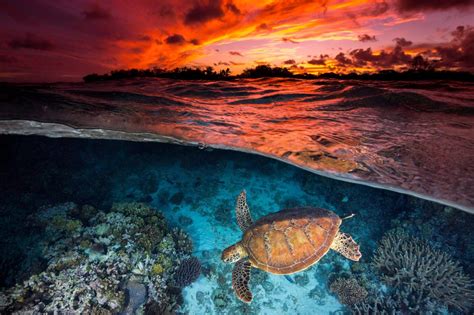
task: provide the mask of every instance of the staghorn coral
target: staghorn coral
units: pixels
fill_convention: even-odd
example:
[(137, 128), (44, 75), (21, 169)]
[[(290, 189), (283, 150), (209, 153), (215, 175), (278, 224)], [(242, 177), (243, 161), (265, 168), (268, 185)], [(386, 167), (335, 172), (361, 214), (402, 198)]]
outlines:
[[(32, 220), (37, 218), (43, 228), (46, 237), (41, 246), (43, 257), (47, 262), (47, 268), (43, 272), (33, 275), (27, 280), (9, 289), (0, 291), (0, 313), (78, 313), (109, 314), (139, 308), (141, 303), (148, 305), (158, 305), (165, 310), (176, 304), (178, 291), (169, 292), (168, 287), (173, 283), (176, 269), (176, 261), (182, 261), (189, 257), (192, 247), (186, 235), (181, 231), (170, 231), (162, 214), (145, 205), (135, 203), (115, 204), (111, 212), (89, 211), (96, 214), (91, 218), (80, 222), (78, 207), (71, 203), (41, 210)], [(176, 235), (180, 235), (180, 242), (175, 242)], [(136, 297), (133, 301), (130, 297), (132, 293)], [(123, 287), (123, 283), (134, 284)], [(178, 243), (185, 245), (182, 249)]]
[(389, 296), (384, 295), (380, 293), (375, 293), (369, 295), (364, 301), (360, 301), (359, 303), (351, 305), (351, 310), (354, 315), (397, 315), (402, 314), (400, 308), (400, 304), (396, 302)]
[(192, 257), (182, 261), (177, 270), (175, 274), (175, 284), (179, 287), (184, 287), (189, 285), (195, 281), (199, 276), (201, 272), (201, 265), (199, 261), (196, 257)]
[(339, 278), (332, 282), (330, 286), (330, 290), (336, 294), (340, 302), (346, 305), (350, 305), (358, 303), (364, 300), (368, 293), (364, 287), (360, 286), (356, 279), (352, 278), (347, 279), (345, 278)]
[(371, 264), (379, 275), (382, 281), (394, 289), (393, 297), (401, 309), (406, 309), (412, 312), (420, 312), (425, 311), (434, 305), (439, 304), (454, 308), (462, 312), (468, 312), (474, 306), (474, 297), (473, 284), (469, 277), (465, 275), (460, 265), (447, 254), (433, 248), (425, 242), (417, 238), (410, 236), (400, 229), (395, 229), (387, 233), (382, 239)]

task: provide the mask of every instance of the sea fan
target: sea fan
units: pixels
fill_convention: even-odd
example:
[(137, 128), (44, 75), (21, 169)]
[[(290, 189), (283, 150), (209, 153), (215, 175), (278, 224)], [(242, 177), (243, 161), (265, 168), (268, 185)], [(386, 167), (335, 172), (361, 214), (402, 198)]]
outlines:
[(199, 261), (196, 257), (192, 257), (182, 261), (175, 274), (175, 282), (178, 287), (182, 288), (187, 286), (194, 282), (199, 276), (201, 272), (201, 265)]

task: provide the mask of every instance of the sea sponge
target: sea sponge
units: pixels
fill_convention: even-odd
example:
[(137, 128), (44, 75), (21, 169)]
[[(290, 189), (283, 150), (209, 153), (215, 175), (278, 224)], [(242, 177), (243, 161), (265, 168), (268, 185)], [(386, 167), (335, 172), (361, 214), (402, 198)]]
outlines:
[(417, 313), (423, 305), (438, 303), (449, 307), (453, 307), (462, 312), (468, 312), (474, 305), (474, 297), (473, 284), (469, 277), (463, 273), (462, 267), (447, 254), (441, 251), (432, 248), (429, 244), (422, 240), (408, 235), (403, 230), (397, 229), (389, 232), (382, 238), (371, 265), (378, 273), (383, 282), (396, 289), (403, 307)]
[(199, 261), (196, 257), (192, 257), (182, 261), (177, 270), (175, 274), (175, 282), (178, 287), (185, 287), (189, 285), (195, 281), (199, 276), (201, 272), (201, 265)]
[(330, 286), (330, 290), (336, 294), (340, 302), (346, 305), (350, 305), (358, 303), (364, 300), (368, 293), (364, 287), (360, 286), (356, 279), (352, 278), (347, 279), (345, 278), (339, 278), (332, 282)]
[(152, 267), (151, 271), (152, 275), (157, 276), (155, 275), (159, 275), (163, 273), (164, 269), (162, 265), (158, 263), (155, 263)]

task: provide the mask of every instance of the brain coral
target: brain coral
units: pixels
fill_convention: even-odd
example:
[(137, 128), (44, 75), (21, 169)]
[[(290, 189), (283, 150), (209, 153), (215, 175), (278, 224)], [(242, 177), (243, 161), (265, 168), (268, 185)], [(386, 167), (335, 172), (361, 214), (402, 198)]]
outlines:
[(447, 254), (441, 251), (434, 249), (428, 244), (420, 239), (408, 235), (402, 230), (391, 230), (383, 237), (372, 261), (372, 265), (379, 275), (382, 281), (394, 288), (401, 296), (402, 307), (406, 308), (413, 312), (420, 311), (422, 306), (438, 303), (449, 307), (453, 307), (462, 312), (467, 312), (472, 309), (474, 302), (473, 284), (468, 276), (463, 272), (462, 267)]
[(368, 293), (364, 287), (360, 286), (358, 282), (353, 278), (346, 279), (344, 278), (339, 278), (332, 282), (330, 286), (330, 290), (337, 294), (338, 298), (343, 304), (350, 305), (360, 302), (364, 300)]
[(189, 285), (195, 281), (199, 276), (201, 272), (201, 265), (199, 261), (196, 257), (192, 257), (182, 261), (180, 265), (175, 274), (175, 282), (178, 287), (184, 287)]

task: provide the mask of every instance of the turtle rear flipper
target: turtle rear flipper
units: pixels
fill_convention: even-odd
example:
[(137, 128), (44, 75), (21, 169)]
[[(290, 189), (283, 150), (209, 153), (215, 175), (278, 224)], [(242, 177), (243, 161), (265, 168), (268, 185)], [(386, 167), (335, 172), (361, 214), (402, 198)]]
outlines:
[(242, 231), (245, 232), (253, 223), (250, 213), (250, 212), (246, 199), (246, 192), (244, 189), (240, 194), (237, 199), (236, 208), (236, 216), (238, 224)]
[(354, 261), (359, 261), (362, 255), (361, 255), (358, 244), (355, 242), (349, 234), (338, 232), (335, 237), (331, 246), (331, 250), (332, 249), (338, 252), (345, 257)]
[(250, 273), (251, 265), (249, 261), (245, 259), (241, 259), (236, 263), (232, 273), (232, 285), (235, 293), (238, 298), (244, 302), (249, 303), (252, 299), (252, 294), (250, 290), (248, 285), (250, 278)]

